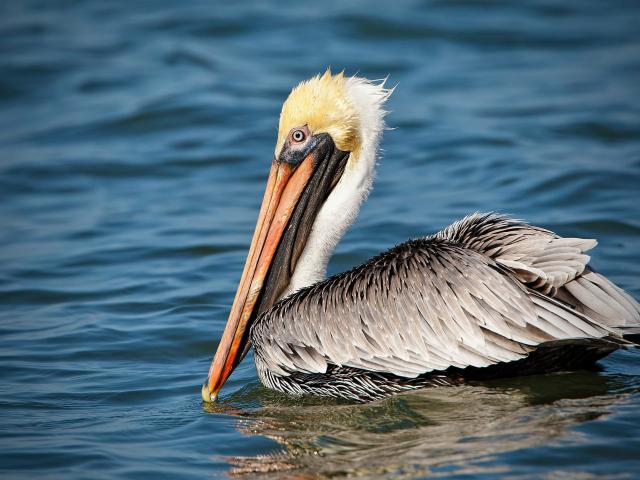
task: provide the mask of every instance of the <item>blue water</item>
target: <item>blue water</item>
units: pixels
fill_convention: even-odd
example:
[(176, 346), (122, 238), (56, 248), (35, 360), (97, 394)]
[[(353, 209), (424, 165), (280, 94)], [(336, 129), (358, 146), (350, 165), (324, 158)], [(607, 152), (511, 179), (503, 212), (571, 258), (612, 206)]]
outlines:
[(525, 378), (447, 389), (432, 389), (364, 405), (288, 398), (261, 388), (249, 357), (225, 385), (220, 404), (202, 405), (199, 390), (224, 325), (249, 242), (274, 145), (279, 107), (293, 84), (330, 66), (396, 84), (375, 190), (330, 263), (330, 273), (341, 271), (408, 237), (431, 233), (469, 212), (494, 210), (509, 213), (567, 235), (600, 239), (592, 264), (639, 299), (640, 293), (640, 2), (571, 1), (285, 2), (123, 2), (26, 0), (0, 3), (0, 473), (3, 478), (197, 478), (232, 475), (250, 478), (406, 478), (432, 476), (455, 478), (637, 478), (640, 474), (640, 352), (619, 352), (601, 362), (602, 371)]

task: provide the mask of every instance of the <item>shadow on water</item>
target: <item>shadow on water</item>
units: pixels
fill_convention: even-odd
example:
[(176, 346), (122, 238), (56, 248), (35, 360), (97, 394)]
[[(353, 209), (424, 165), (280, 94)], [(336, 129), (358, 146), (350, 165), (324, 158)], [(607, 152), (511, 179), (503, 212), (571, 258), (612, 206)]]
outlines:
[(503, 453), (550, 443), (572, 437), (571, 428), (609, 415), (613, 404), (622, 404), (629, 395), (640, 392), (640, 382), (637, 377), (621, 375), (602, 375), (596, 372), (577, 372), (494, 381), (471, 385), (425, 389), (362, 405), (315, 398), (294, 399), (269, 391), (254, 383), (240, 390), (222, 403), (203, 406), (208, 413), (229, 415), (237, 418), (236, 427), (244, 435), (268, 437), (280, 446), (271, 453), (253, 456), (224, 458), (231, 465), (228, 475), (235, 477), (281, 478), (285, 471), (287, 478), (363, 477), (374, 478), (429, 475), (436, 476), (500, 471), (500, 463), (495, 457)]

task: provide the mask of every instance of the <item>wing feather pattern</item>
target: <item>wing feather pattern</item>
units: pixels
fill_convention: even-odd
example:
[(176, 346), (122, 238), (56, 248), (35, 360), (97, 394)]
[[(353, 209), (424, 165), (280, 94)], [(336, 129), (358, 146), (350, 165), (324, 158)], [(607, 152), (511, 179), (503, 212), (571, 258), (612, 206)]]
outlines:
[(590, 257), (584, 253), (596, 246), (597, 242), (593, 239), (563, 238), (548, 230), (495, 214), (481, 214), (477, 213), (464, 218), (438, 233), (436, 237), (447, 239), (488, 256), (514, 273), (518, 279), (528, 287), (558, 299), (581, 313), (602, 324), (615, 327), (640, 326), (640, 304), (624, 291), (603, 276), (593, 271), (588, 265)]
[(453, 224), (437, 234), (436, 237), (446, 239), (488, 256), (509, 269), (526, 285), (543, 293), (554, 295), (557, 289), (582, 274), (591, 257), (584, 253), (597, 245), (597, 241), (591, 239), (571, 238), (562, 238), (548, 230), (495, 214), (473, 214)]
[[(521, 359), (541, 344), (564, 339), (617, 337), (616, 333), (590, 316), (591, 311), (604, 312), (610, 300), (602, 300), (602, 292), (622, 303), (624, 310), (637, 317), (637, 303), (613, 284), (587, 269), (587, 285), (581, 276), (590, 257), (583, 253), (596, 244), (591, 240), (560, 238), (551, 232), (491, 214), (475, 214), (431, 237), (402, 244), (354, 269), (297, 292), (278, 303), (256, 321), (251, 333), (259, 370), (266, 369), (282, 377), (296, 373), (326, 373), (331, 366), (345, 367), (412, 378), (451, 367), (482, 367)], [(557, 291), (562, 298), (552, 298)], [(570, 295), (575, 303), (566, 300)]]

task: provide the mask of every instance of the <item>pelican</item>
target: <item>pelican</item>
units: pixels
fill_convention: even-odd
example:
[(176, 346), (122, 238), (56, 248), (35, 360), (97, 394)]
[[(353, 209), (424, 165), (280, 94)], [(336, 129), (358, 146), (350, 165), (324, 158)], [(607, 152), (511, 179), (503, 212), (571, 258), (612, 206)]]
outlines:
[(379, 145), (384, 128), (385, 102), (393, 91), (383, 84), (327, 71), (295, 86), (282, 108), (275, 152), (251, 245), (227, 323), (201, 392), (204, 402), (215, 401), (223, 384), (253, 345), (258, 377), (266, 387), (297, 396), (310, 394), (366, 402), (411, 389), (498, 377), (545, 373), (587, 367), (617, 349), (633, 345), (640, 331), (640, 305), (628, 294), (588, 266), (590, 257), (584, 253), (596, 245), (596, 240), (560, 237), (551, 231), (493, 213), (469, 215), (434, 235), (407, 241), (346, 272), (324, 280), (327, 263), (343, 233), (355, 219), (372, 186)]

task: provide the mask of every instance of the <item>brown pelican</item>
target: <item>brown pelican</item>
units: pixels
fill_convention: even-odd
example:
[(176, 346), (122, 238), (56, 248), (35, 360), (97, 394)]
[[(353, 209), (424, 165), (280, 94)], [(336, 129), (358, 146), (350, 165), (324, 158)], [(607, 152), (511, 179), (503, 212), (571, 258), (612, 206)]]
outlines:
[(229, 318), (201, 393), (204, 401), (214, 401), (226, 380), (253, 344), (258, 377), (266, 387), (295, 395), (311, 394), (365, 401), (424, 386), (454, 384), (464, 380), (540, 373), (586, 367), (615, 350), (630, 345), (640, 326), (640, 306), (632, 297), (589, 267), (586, 252), (597, 244), (593, 239), (562, 238), (550, 231), (495, 214), (472, 214), (431, 236), (405, 242), (344, 273), (323, 280), (329, 257), (370, 191), (384, 122), (384, 104), (392, 90), (363, 78), (327, 73), (303, 82), (293, 89), (282, 108), (276, 147), (256, 228)]

